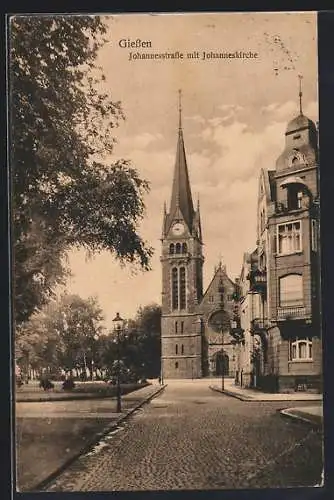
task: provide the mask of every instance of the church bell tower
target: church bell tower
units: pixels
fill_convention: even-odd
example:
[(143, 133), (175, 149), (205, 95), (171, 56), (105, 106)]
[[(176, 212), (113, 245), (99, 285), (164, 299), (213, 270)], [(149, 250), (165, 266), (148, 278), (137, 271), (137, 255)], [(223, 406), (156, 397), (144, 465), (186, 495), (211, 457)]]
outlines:
[(162, 353), (162, 375), (165, 379), (172, 378), (183, 378), (187, 379), (198, 378), (202, 377), (202, 324), (198, 306), (203, 294), (203, 267), (202, 238), (199, 205), (194, 209), (189, 179), (184, 142), (182, 124), (181, 91), (179, 91), (179, 120), (176, 159), (175, 163), (170, 206), (168, 213), (165, 205), (163, 218), (161, 263), (162, 267), (162, 318), (161, 331)]

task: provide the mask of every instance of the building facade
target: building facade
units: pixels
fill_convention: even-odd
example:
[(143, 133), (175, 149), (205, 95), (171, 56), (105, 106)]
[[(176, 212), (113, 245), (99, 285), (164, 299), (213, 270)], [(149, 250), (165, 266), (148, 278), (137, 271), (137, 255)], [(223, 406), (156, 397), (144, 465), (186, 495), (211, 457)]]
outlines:
[[(241, 310), (245, 301), (252, 304), (247, 320), (241, 311), (241, 321), (246, 334), (250, 331), (253, 340), (248, 360), (240, 360), (239, 369), (243, 369), (243, 365), (251, 366), (251, 377), (243, 382), (266, 390), (284, 392), (300, 390), (321, 392), (322, 388), (322, 348), (320, 318), (319, 214), (319, 160), (317, 132), (316, 125), (303, 114), (300, 101), (300, 114), (288, 123), (285, 135), (285, 148), (277, 160), (275, 170), (261, 170), (259, 178), (257, 225), (257, 244), (256, 249), (248, 263), (248, 275), (240, 277), (242, 282), (249, 281), (240, 303)], [(244, 349), (240, 345), (240, 353)]]
[(180, 113), (176, 156), (169, 212), (164, 206), (161, 261), (162, 269), (162, 319), (161, 332), (162, 354), (162, 377), (167, 378), (196, 378), (221, 375), (235, 377), (236, 383), (246, 387), (255, 387), (272, 392), (287, 392), (301, 390), (318, 392), (322, 390), (322, 346), (320, 324), (319, 208), (319, 167), (318, 136), (315, 124), (303, 114), (300, 95), (300, 113), (288, 123), (285, 134), (285, 146), (273, 169), (260, 171), (258, 187), (257, 220), (257, 241), (253, 252), (244, 254), (240, 278), (234, 282), (228, 277), (225, 266), (220, 262), (206, 291), (203, 293), (203, 240), (199, 202), (194, 210), (189, 178)]

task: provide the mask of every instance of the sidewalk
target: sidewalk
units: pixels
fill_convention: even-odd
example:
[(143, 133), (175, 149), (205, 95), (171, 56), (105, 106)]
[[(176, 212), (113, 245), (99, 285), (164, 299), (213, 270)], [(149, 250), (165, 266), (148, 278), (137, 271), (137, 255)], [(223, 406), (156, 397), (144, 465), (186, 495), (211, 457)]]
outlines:
[(254, 389), (242, 388), (234, 384), (234, 379), (228, 378), (224, 380), (224, 392), (221, 388), (221, 383), (219, 386), (216, 380), (213, 385), (210, 385), (210, 389), (214, 390), (247, 402), (256, 401), (322, 401), (322, 394), (318, 394), (302, 392), (286, 393), (265, 393)]
[(23, 492), (41, 489), (83, 454), (90, 452), (101, 440), (106, 435), (117, 430), (123, 422), (141, 407), (163, 391), (165, 387), (157, 384), (152, 384), (122, 396), (122, 413), (116, 413), (116, 398), (87, 401), (49, 401), (41, 403), (36, 403), (21, 402), (16, 404), (16, 424), (17, 490)]
[(285, 409), (280, 411), (281, 415), (286, 417), (303, 421), (316, 426), (321, 427), (323, 423), (323, 409), (321, 404), (315, 406), (299, 407), (295, 408), (291, 408)]

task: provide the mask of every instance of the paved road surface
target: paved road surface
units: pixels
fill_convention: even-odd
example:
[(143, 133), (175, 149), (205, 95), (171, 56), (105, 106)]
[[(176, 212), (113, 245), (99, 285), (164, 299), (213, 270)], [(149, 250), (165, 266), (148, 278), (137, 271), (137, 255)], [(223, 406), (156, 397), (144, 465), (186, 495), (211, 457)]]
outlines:
[(284, 418), (276, 411), (289, 405), (283, 402), (245, 402), (211, 391), (202, 381), (170, 383), (162, 395), (153, 400), (141, 411), (133, 416), (119, 431), (107, 437), (95, 452), (80, 458), (48, 487), (46, 491), (103, 491), (136, 490), (204, 489), (312, 486), (320, 481), (322, 466), (322, 439), (320, 434), (307, 425)]

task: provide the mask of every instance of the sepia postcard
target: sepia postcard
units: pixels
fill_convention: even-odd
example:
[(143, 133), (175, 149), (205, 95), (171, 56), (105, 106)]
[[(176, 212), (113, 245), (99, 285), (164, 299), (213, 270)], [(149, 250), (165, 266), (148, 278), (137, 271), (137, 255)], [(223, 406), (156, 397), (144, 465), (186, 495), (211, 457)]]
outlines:
[(12, 15), (8, 24), (8, 64), (12, 257), (13, 351), (13, 470), (16, 492), (89, 492), (252, 489), (324, 486), (323, 429), (323, 350), (321, 325), (319, 144), (317, 12)]

